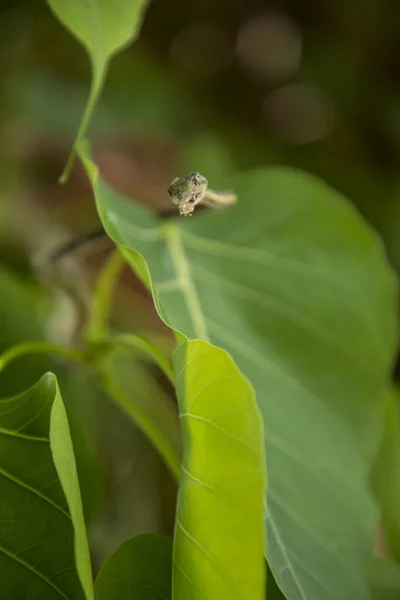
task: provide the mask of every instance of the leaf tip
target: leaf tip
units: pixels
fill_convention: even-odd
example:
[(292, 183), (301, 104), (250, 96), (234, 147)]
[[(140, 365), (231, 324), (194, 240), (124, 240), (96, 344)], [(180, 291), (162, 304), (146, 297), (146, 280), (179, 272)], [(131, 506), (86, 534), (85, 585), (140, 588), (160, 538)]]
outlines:
[(48, 371), (41, 377), (40, 382), (42, 382), (45, 384), (51, 384), (57, 386), (58, 384), (57, 378), (55, 374), (52, 372)]

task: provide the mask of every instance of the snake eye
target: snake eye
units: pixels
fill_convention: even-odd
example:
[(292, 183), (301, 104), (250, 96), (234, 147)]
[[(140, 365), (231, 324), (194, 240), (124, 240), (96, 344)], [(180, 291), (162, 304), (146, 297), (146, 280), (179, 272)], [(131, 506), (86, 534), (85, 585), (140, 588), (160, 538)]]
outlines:
[(188, 201), (190, 204), (193, 204), (195, 200), (196, 199), (192, 198)]

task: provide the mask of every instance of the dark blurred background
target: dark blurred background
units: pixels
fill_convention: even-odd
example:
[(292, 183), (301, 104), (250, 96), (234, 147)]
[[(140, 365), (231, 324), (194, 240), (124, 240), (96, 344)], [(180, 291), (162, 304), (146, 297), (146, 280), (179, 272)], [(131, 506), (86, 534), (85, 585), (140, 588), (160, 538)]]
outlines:
[[(152, 0), (139, 41), (113, 59), (105, 89), (90, 128), (96, 159), (106, 179), (128, 196), (157, 210), (171, 206), (166, 189), (173, 178), (195, 169), (205, 174), (216, 189), (228, 180), (230, 172), (279, 163), (302, 168), (320, 176), (346, 195), (381, 234), (393, 265), (400, 271), (400, 2), (396, 0), (284, 0), (272, 2), (257, 0)], [(37, 265), (60, 244), (99, 225), (86, 176), (77, 165), (65, 187), (56, 182), (66, 162), (88, 93), (91, 69), (85, 51), (53, 17), (44, 0), (0, 1), (0, 350), (25, 339), (50, 339), (59, 343), (76, 342), (79, 313), (75, 300), (43, 276)], [(87, 518), (91, 523), (92, 547), (97, 564), (126, 537), (141, 531), (171, 532), (176, 488), (159, 458), (142, 435), (104, 395), (88, 370), (43, 358), (20, 360), (1, 376), (1, 396), (21, 390), (48, 368), (57, 373), (73, 426)], [(130, 272), (124, 272), (113, 315), (116, 328), (150, 334), (167, 350), (171, 348), (170, 333), (161, 325), (144, 290)], [(80, 301), (85, 302), (92, 282), (109, 249), (95, 246), (88, 252), (65, 259), (61, 278), (79, 281)], [(132, 360), (132, 394), (154, 399), (165, 396), (173, 403), (173, 393), (159, 373), (138, 359)]]

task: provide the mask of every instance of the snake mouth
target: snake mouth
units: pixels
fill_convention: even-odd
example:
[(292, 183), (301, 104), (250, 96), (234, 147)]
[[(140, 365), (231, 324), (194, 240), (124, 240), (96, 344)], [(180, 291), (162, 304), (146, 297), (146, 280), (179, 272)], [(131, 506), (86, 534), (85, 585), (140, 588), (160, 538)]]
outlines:
[(195, 206), (192, 204), (186, 203), (179, 205), (179, 209), (180, 215), (189, 216), (190, 216), (193, 214)]

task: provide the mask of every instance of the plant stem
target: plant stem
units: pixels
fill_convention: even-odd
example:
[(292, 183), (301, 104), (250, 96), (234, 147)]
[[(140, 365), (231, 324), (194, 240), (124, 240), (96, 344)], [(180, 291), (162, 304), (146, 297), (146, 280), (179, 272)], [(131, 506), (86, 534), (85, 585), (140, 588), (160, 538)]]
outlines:
[(108, 336), (109, 322), (109, 317), (117, 283), (125, 263), (118, 249), (116, 248), (106, 262), (99, 275), (96, 282), (92, 298), (92, 303), (86, 336), (90, 342), (97, 342), (104, 339)]
[(142, 409), (120, 388), (112, 376), (106, 370), (100, 369), (100, 376), (103, 387), (110, 396), (131, 418), (136, 423), (159, 453), (168, 467), (175, 479), (178, 480), (180, 473), (180, 458), (172, 444), (165, 434)]
[(97, 66), (92, 64), (92, 81), (88, 99), (78, 131), (66, 165), (62, 174), (59, 179), (60, 184), (65, 184), (68, 180), (74, 164), (76, 156), (76, 147), (85, 134), (91, 118), (94, 112), (98, 98), (102, 89), (106, 75), (107, 65), (107, 59)]
[(78, 350), (55, 345), (42, 341), (28, 341), (12, 347), (0, 355), (0, 372), (4, 370), (10, 363), (19, 358), (26, 355), (39, 353), (42, 354), (53, 354), (69, 358), (70, 360), (84, 364), (86, 363), (86, 357), (84, 353)]

